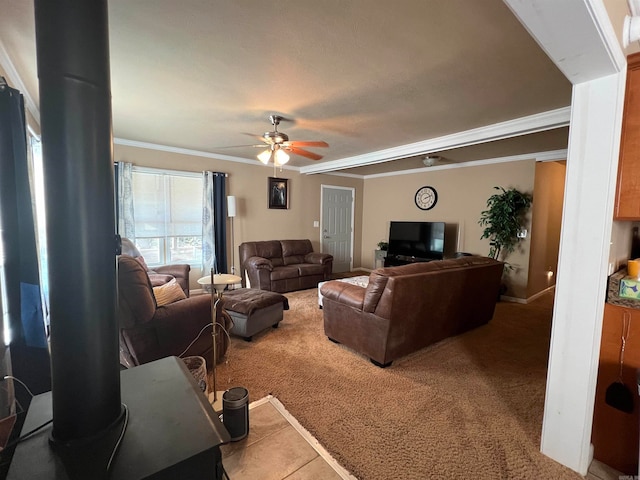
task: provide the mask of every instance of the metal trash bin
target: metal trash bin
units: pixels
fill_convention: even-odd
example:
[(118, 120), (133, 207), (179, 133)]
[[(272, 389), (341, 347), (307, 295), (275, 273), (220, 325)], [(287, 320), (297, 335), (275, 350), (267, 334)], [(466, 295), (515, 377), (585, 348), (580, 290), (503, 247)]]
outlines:
[(222, 401), (223, 405), (223, 423), (231, 437), (231, 441), (237, 441), (247, 437), (249, 430), (249, 412), (248, 407), (249, 399), (248, 390), (243, 387), (234, 387), (224, 392)]

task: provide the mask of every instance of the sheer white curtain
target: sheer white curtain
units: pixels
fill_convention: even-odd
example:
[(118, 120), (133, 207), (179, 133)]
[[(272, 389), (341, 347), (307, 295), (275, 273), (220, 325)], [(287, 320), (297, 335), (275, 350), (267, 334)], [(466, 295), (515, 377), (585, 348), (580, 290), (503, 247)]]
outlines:
[(203, 174), (202, 229), (202, 275), (208, 275), (212, 268), (216, 269), (215, 246), (215, 238), (214, 221), (215, 217), (214, 200), (214, 182), (215, 174), (210, 171), (204, 171)]
[(117, 193), (118, 205), (118, 233), (122, 236), (128, 238), (133, 241), (135, 240), (134, 203), (132, 186), (133, 182), (132, 177), (132, 171), (133, 165), (128, 162), (118, 162), (117, 173), (117, 181), (118, 189)]

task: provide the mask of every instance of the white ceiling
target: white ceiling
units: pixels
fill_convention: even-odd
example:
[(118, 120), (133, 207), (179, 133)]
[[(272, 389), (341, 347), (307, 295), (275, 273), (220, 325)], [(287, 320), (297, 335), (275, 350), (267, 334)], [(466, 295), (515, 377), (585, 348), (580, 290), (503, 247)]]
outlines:
[[(389, 4), (371, 0), (224, 0), (110, 0), (109, 9), (114, 135), (118, 141), (144, 142), (254, 160), (259, 148), (221, 148), (254, 142), (242, 132), (259, 134), (272, 129), (267, 116), (275, 112), (292, 120), (279, 126), (293, 140), (326, 140), (331, 147), (310, 149), (325, 156), (319, 163), (292, 155), (291, 166), (312, 168), (325, 161), (328, 168), (348, 168), (348, 173), (375, 173), (421, 166), (418, 156), (430, 151), (444, 151), (444, 157), (460, 161), (566, 148), (567, 130), (556, 117), (530, 131), (535, 135), (493, 143), (487, 146), (449, 149), (457, 143), (433, 140), (477, 128), (480, 142), (486, 126), (556, 110), (567, 118), (572, 86), (527, 33), (502, 0), (397, 0)], [(0, 64), (15, 87), (23, 87), (37, 109), (38, 101), (33, 5), (29, 0), (0, 0)], [(374, 166), (353, 168), (375, 162), (384, 162)]]

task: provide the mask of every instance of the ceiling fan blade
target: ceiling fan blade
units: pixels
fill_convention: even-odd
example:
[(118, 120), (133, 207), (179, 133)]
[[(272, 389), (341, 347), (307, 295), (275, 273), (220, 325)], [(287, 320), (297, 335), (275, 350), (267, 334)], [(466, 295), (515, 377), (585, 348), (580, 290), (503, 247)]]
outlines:
[(220, 149), (237, 148), (246, 148), (250, 147), (261, 148), (265, 148), (265, 145), (263, 144), (258, 145), (254, 144), (248, 144), (246, 145), (242, 145), (222, 146), (216, 146), (212, 148), (216, 150)]
[(314, 160), (319, 160), (323, 158), (323, 156), (317, 154), (303, 149), (291, 146), (289, 146), (284, 149), (294, 154), (298, 155)]
[(325, 148), (329, 147), (328, 143), (323, 141), (288, 141), (290, 142), (286, 142), (289, 146), (296, 147), (321, 147)]
[(266, 144), (269, 144), (268, 140), (263, 136), (250, 133), (243, 132), (244, 135), (247, 135), (252, 137), (259, 141), (260, 141)]

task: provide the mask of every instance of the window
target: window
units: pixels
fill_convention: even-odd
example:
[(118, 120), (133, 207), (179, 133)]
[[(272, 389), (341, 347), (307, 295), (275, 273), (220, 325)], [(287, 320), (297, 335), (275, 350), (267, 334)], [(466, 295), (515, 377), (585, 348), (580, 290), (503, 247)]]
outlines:
[(43, 307), (45, 322), (48, 331), (49, 321), (49, 281), (46, 230), (46, 216), (43, 163), (42, 148), (41, 140), (30, 133), (28, 135), (30, 147), (30, 161), (32, 176), (32, 187), (35, 204), (34, 216), (36, 231), (38, 254), (39, 270), (42, 289)]
[(202, 260), (202, 180), (199, 174), (168, 172), (146, 169), (134, 168), (132, 177), (133, 183), (132, 187), (134, 208), (136, 244), (148, 265), (155, 265), (177, 263), (188, 263), (192, 265), (200, 265)]

